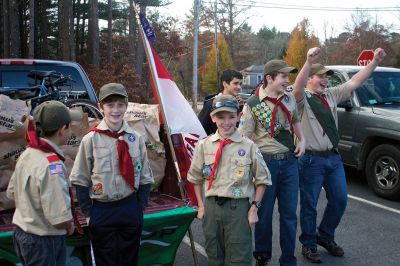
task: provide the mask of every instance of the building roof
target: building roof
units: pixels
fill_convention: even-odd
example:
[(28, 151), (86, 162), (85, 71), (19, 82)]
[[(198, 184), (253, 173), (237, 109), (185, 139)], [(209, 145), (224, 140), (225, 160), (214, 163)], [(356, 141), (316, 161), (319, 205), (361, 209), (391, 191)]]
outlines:
[(241, 72), (246, 73), (263, 73), (264, 69), (264, 65), (252, 65), (242, 70)]

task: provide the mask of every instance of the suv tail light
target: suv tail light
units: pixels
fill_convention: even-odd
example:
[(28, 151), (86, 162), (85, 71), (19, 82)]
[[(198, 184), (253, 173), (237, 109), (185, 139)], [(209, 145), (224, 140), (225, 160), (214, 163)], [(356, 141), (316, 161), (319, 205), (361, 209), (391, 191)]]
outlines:
[(6, 59), (1, 59), (0, 61), (0, 65), (33, 65), (35, 62), (35, 60), (30, 59), (22, 60)]

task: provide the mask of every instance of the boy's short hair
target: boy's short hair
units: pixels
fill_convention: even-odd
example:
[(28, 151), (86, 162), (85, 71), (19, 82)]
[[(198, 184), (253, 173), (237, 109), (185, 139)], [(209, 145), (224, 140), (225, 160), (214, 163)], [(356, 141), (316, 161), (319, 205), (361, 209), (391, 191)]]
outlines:
[(73, 111), (68, 109), (63, 103), (56, 101), (47, 101), (40, 104), (35, 110), (33, 116), (37, 127), (41, 129), (45, 135), (51, 135), (59, 129), (67, 125), (72, 121), (81, 121), (82, 117), (81, 113), (77, 111)]
[(243, 75), (239, 72), (235, 70), (227, 69), (222, 72), (220, 80), (221, 81), (220, 84), (221, 91), (224, 89), (223, 84), (224, 81), (229, 84), (234, 78), (241, 79), (241, 80), (243, 79)]
[(230, 95), (220, 95), (216, 97), (215, 97), (212, 104), (212, 110), (210, 114), (214, 115), (219, 112), (224, 111), (235, 113), (238, 113), (240, 109), (239, 108), (239, 104), (237, 100), (234, 96)]
[(99, 103), (104, 102), (105, 99), (111, 96), (116, 95), (120, 96), (127, 99), (128, 97), (127, 91), (123, 85), (118, 83), (110, 83), (103, 85), (100, 89), (98, 99), (99, 97)]

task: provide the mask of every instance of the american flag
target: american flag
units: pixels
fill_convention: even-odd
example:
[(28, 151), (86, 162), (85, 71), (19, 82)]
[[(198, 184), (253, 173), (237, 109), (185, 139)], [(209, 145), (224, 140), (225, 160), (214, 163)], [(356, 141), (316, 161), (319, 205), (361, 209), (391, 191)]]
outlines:
[(61, 164), (55, 164), (53, 165), (49, 165), (50, 174), (52, 175), (55, 174), (62, 174), (63, 172), (63, 168)]

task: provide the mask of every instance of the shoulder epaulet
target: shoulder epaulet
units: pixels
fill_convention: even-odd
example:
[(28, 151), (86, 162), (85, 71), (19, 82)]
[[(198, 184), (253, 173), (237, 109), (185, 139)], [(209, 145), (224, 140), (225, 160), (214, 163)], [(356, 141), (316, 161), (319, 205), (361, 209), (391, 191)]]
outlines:
[(204, 102), (209, 101), (214, 99), (218, 94), (210, 94), (212, 95), (208, 95), (204, 98)]
[(49, 163), (55, 162), (60, 160), (60, 158), (55, 154), (53, 154), (46, 157), (46, 159), (47, 159)]
[(293, 89), (293, 85), (290, 85), (286, 87), (285, 91), (288, 92), (292, 92), (294, 88)]

